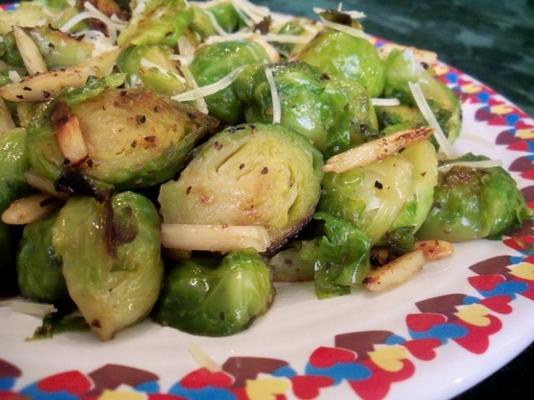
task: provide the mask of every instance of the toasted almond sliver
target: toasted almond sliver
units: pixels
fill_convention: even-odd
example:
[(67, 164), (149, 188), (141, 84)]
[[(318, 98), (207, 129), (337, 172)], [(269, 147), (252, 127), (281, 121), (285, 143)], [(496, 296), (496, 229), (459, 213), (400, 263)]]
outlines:
[(390, 289), (403, 283), (406, 281), (423, 267), (426, 261), (423, 251), (419, 250), (412, 251), (414, 252), (407, 253), (385, 265), (374, 270), (364, 279), (363, 283), (365, 287), (372, 291), (381, 291)]
[(42, 219), (58, 207), (58, 203), (50, 198), (50, 196), (43, 194), (36, 194), (13, 201), (10, 205), (2, 214), (1, 218), (2, 222), (12, 225), (23, 225)]
[(103, 77), (110, 74), (118, 56), (120, 50), (113, 50), (85, 62), (77, 66), (71, 67), (61, 71), (50, 71), (32, 76), (28, 77), (17, 83), (8, 84), (0, 87), (0, 96), (6, 100), (14, 102), (36, 102), (45, 101), (67, 87), (79, 87), (85, 84), (89, 76)]
[(428, 138), (433, 132), (432, 128), (425, 127), (406, 130), (378, 139), (368, 142), (339, 154), (328, 159), (322, 171), (329, 172), (341, 173), (356, 167), (364, 166), (383, 159), (393, 154), (397, 153), (408, 146), (422, 141)]
[(86, 159), (88, 155), (88, 150), (83, 136), (78, 118), (75, 116), (70, 116), (66, 122), (61, 125), (56, 127), (56, 138), (61, 151), (64, 156), (69, 162), (72, 165), (77, 164)]
[(32, 75), (39, 73), (43, 73), (48, 70), (46, 63), (37, 46), (31, 37), (21, 27), (15, 26), (13, 29), (13, 33), (17, 47), (22, 57), (25, 66), (29, 74)]
[(265, 252), (270, 245), (270, 238), (267, 230), (261, 226), (240, 226), (206, 225), (170, 224), (163, 224), (161, 229), (162, 235), (162, 243), (164, 247), (173, 249), (184, 250), (214, 251), (225, 252), (248, 248), (253, 248), (260, 252)]
[(420, 241), (416, 242), (415, 247), (416, 250), (421, 250), (423, 253), (427, 261), (432, 261), (441, 259), (450, 256), (454, 251), (452, 243), (446, 241), (440, 240), (427, 240), (425, 241)]
[(27, 170), (24, 174), (25, 179), (28, 184), (44, 193), (48, 194), (53, 197), (63, 200), (68, 199), (68, 194), (56, 191), (54, 184), (52, 181), (38, 174), (32, 170)]
[(1, 134), (15, 128), (15, 125), (10, 113), (4, 101), (0, 97), (0, 134)]

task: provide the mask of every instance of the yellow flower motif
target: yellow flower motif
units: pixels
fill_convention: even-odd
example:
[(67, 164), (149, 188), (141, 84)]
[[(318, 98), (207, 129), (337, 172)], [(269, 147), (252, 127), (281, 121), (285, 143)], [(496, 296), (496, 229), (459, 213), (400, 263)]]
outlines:
[(462, 86), (462, 91), (465, 93), (470, 94), (474, 94), (479, 92), (483, 89), (482, 88), (480, 85), (476, 84), (467, 84), (469, 85)]
[(487, 315), (492, 312), (486, 307), (480, 304), (470, 304), (472, 305), (461, 306), (458, 312), (454, 313), (457, 317), (466, 322), (472, 325), (480, 327), (488, 326), (491, 322)]
[(106, 390), (99, 396), (98, 400), (146, 400), (147, 398), (146, 394), (130, 391), (116, 391)]
[(440, 76), (445, 74), (449, 72), (449, 67), (438, 65), (434, 67), (434, 70), (437, 76)]
[(399, 345), (387, 345), (389, 346), (379, 347), (372, 351), (368, 353), (371, 360), (382, 369), (391, 372), (397, 372), (401, 370), (405, 364), (401, 361), (408, 358), (408, 353), (407, 349), (403, 346)]
[(247, 380), (246, 387), (245, 389), (248, 397), (252, 400), (275, 400), (277, 395), (285, 394), (290, 388), (290, 383), (288, 379), (284, 378), (266, 377), (268, 378), (259, 378), (255, 380)]
[(521, 139), (533, 139), (534, 137), (534, 128), (528, 128), (526, 129), (520, 129), (516, 131), (516, 137), (520, 138)]
[(499, 104), (501, 105), (496, 105), (491, 107), (491, 112), (498, 115), (504, 115), (509, 113), (513, 111), (513, 109), (511, 106), (504, 104)]
[(520, 263), (511, 267), (511, 271), (510, 273), (514, 276), (522, 279), (534, 281), (534, 264), (530, 263)]

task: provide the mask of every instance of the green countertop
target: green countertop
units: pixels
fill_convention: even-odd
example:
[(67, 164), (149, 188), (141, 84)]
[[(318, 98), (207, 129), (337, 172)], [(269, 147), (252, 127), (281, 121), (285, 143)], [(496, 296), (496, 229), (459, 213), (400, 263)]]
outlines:
[[(530, 115), (534, 117), (534, 0), (514, 0), (504, 1), (482, 0), (430, 0), (426, 1), (408, 0), (349, 0), (343, 2), (344, 8), (362, 11), (368, 15), (363, 22), (367, 32), (397, 42), (435, 51), (439, 54), (440, 59), (460, 69), (485, 83), (511, 100)], [(265, 5), (276, 11), (313, 17), (312, 7), (337, 8), (338, 1), (326, 0), (254, 0), (255, 3)]]

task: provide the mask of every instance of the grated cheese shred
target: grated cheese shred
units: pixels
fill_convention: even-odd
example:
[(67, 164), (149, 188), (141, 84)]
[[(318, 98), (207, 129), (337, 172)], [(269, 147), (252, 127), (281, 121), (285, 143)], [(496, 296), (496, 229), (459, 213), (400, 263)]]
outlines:
[(177, 95), (172, 97), (173, 100), (181, 102), (190, 101), (194, 101), (201, 98), (217, 93), (225, 89), (233, 83), (238, 77), (245, 67), (246, 66), (241, 66), (232, 71), (220, 80), (208, 85), (197, 88)]
[(217, 373), (222, 371), (222, 367), (211, 358), (207, 354), (199, 345), (195, 343), (191, 343), (188, 347), (188, 351), (196, 362), (202, 367), (206, 368), (209, 372), (213, 373)]
[(273, 75), (272, 70), (269, 66), (265, 66), (265, 73), (270, 89), (272, 102), (273, 124), (280, 124), (281, 120), (281, 103), (279, 95), (274, 79)]
[(440, 151), (444, 154), (447, 159), (452, 159), (456, 157), (453, 149), (437, 120), (424, 96), (424, 95), (418, 82), (409, 82), (409, 87), (416, 103), (423, 116), (431, 128), (433, 128), (433, 134), (438, 144)]

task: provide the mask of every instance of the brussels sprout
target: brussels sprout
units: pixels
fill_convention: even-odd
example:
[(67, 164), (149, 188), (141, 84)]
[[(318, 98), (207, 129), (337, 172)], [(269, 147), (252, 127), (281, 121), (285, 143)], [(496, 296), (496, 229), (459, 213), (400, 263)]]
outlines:
[(412, 54), (408, 51), (401, 52), (394, 49), (389, 55), (385, 62), (385, 74), (386, 82), (383, 94), (387, 97), (397, 97), (404, 104), (410, 106), (416, 106), (408, 84), (411, 81), (417, 81), (419, 84), (432, 111), (436, 116), (438, 122), (451, 143), (458, 137), (461, 126), (461, 107), (458, 99), (452, 91), (445, 85), (434, 78), (418, 64)]
[(274, 282), (291, 282), (312, 281), (314, 277), (315, 261), (314, 257), (306, 256), (316, 254), (317, 250), (317, 241), (313, 240), (296, 240), (291, 242), (289, 247), (279, 252), (269, 260), (269, 266), (272, 270)]
[(48, 20), (47, 16), (39, 5), (26, 2), (22, 2), (17, 9), (13, 11), (0, 11), (0, 34), (4, 34), (10, 32), (14, 26), (25, 27), (32, 27), (46, 25)]
[[(278, 34), (285, 35), (292, 35), (297, 36), (305, 34), (307, 32), (303, 25), (310, 22), (300, 18), (295, 18), (286, 23), (279, 29)], [(278, 51), (283, 55), (287, 57), (291, 55), (296, 53), (302, 46), (297, 45), (289, 43), (276, 43), (275, 45)]]
[(368, 236), (372, 243), (377, 243), (391, 227), (400, 214), (406, 202), (412, 198), (413, 192), (413, 165), (407, 158), (400, 154), (363, 167), (358, 167), (340, 174), (328, 173), (323, 180), (323, 192), (318, 208), (322, 211), (351, 222)]
[(113, 196), (109, 202), (98, 203), (95, 199), (84, 197), (72, 197), (60, 211), (52, 231), (52, 243), (63, 263), (63, 273), (70, 296), (94, 332), (103, 340), (110, 339), (118, 331), (146, 317), (156, 301), (162, 281), (163, 269), (160, 246), (159, 216), (153, 204), (143, 196), (130, 192), (124, 192)]
[(349, 222), (325, 213), (317, 213), (313, 219), (323, 222), (317, 238), (310, 240), (302, 240), (294, 241), (290, 248), (282, 251), (270, 260), (270, 265), (273, 270), (273, 277), (275, 281), (297, 281), (314, 280), (316, 294), (319, 299), (349, 294), (352, 287), (360, 285), (370, 269), (370, 251), (371, 245), (366, 235)]
[(180, 262), (172, 268), (167, 277), (153, 318), (159, 323), (194, 334), (209, 336), (222, 336), (231, 335), (246, 329), (256, 317), (266, 312), (271, 305), (275, 293), (271, 281), (270, 272), (260, 256), (252, 249), (227, 254), (218, 265), (217, 259), (198, 260), (194, 259)]
[(322, 71), (328, 74), (333, 78), (344, 79), (351, 81), (356, 81), (365, 87), (371, 97), (377, 97), (381, 94), (384, 87), (384, 66), (375, 48), (370, 42), (365, 39), (355, 37), (342, 32), (334, 31), (327, 31), (318, 36), (307, 45), (298, 56), (299, 59), (317, 67)]
[[(3, 133), (0, 137), (0, 213), (4, 211), (12, 201), (26, 193), (27, 189), (24, 178), (24, 173), (28, 167), (28, 160), (25, 148), (25, 130), (19, 128)], [(15, 264), (17, 233), (14, 228), (6, 225), (0, 222), (0, 290), (12, 290), (16, 280)]]
[(424, 141), (410, 146), (403, 151), (402, 155), (413, 164), (413, 177), (412, 181), (413, 193), (412, 197), (405, 203), (399, 215), (390, 229), (394, 230), (409, 226), (413, 228), (412, 234), (418, 230), (425, 220), (432, 206), (433, 200), (434, 189), (437, 184), (438, 176), (438, 163), (436, 151), (432, 144), (428, 141)]
[(214, 27), (208, 13), (205, 9), (198, 6), (192, 3), (189, 7), (192, 13), (192, 20), (189, 27), (191, 31), (199, 35), (201, 39), (205, 39), (210, 36), (218, 34)]
[[(112, 88), (123, 82), (111, 76), (105, 79), (91, 81), (83, 88), (66, 90), (57, 98), (43, 105), (32, 120), (28, 128), (28, 150), (32, 168), (38, 173), (52, 180), (58, 179), (62, 173), (73, 171), (91, 179), (124, 189), (144, 187), (160, 183), (174, 176), (197, 140), (209, 129), (217, 125), (213, 119), (188, 107), (174, 103), (147, 90), (141, 89), (118, 90)], [(59, 125), (70, 116), (75, 116), (78, 120), (88, 152), (86, 160), (75, 165), (65, 164), (65, 158), (59, 148), (54, 127)]]
[(242, 22), (240, 17), (233, 4), (231, 1), (221, 1), (209, 7), (205, 10), (212, 14), (220, 27), (224, 29), (227, 32), (233, 32), (237, 31), (240, 27)]
[(131, 87), (136, 85), (137, 79), (141, 79), (144, 87), (162, 95), (171, 96), (184, 91), (186, 87), (185, 82), (176, 66), (176, 62), (170, 59), (171, 53), (170, 49), (163, 46), (151, 46), (143, 45), (141, 46), (132, 46), (124, 49), (119, 57), (117, 64), (120, 71), (129, 74), (127, 79)]
[[(377, 123), (373, 108), (364, 88), (354, 82), (331, 80), (314, 67), (302, 62), (294, 62), (286, 64), (272, 66), (272, 73), (280, 99), (281, 113), (281, 124), (309, 138), (317, 148), (323, 151), (327, 149), (329, 154), (336, 153), (348, 149), (352, 145), (366, 141), (366, 137), (377, 131)], [(247, 122), (271, 122), (273, 118), (273, 108), (270, 85), (267, 80), (263, 66), (250, 66), (234, 84), (234, 91), (243, 103)]]
[(36, 301), (41, 301), (51, 303), (56, 303), (69, 298), (61, 268), (62, 266), (61, 261), (52, 244), (52, 229), (57, 217), (57, 212), (46, 218), (32, 223), (25, 226), (19, 252), (17, 258), (17, 271), (19, 288), (22, 295)]
[(29, 29), (28, 32), (36, 44), (40, 52), (43, 56), (49, 69), (58, 69), (80, 64), (92, 57), (93, 45), (80, 41), (58, 30), (52, 29), (48, 27), (40, 27)]
[[(247, 40), (239, 41), (226, 41), (205, 46), (199, 49), (195, 54), (195, 58), (190, 67), (190, 70), (199, 86), (205, 86), (213, 83), (221, 79), (235, 69), (241, 66), (251, 64), (261, 64), (269, 62), (269, 58), (265, 50), (262, 46), (255, 42)], [(230, 124), (236, 124), (244, 120), (242, 106), (241, 102), (238, 100), (233, 88), (231, 86), (212, 95), (205, 97), (210, 113), (221, 120)]]
[(16, 44), (14, 37), (12, 33), (8, 33), (1, 36), (0, 45), (0, 56), (2, 61), (3, 61), (11, 67), (16, 68), (17, 72), (23, 71), (26, 72), (24, 63), (21, 56)]
[(417, 108), (404, 105), (400, 105), (394, 106), (375, 107), (377, 116), (381, 128), (381, 132), (387, 135), (393, 133), (404, 130), (426, 126), (427, 124), (423, 117)]
[(183, 0), (151, 0), (146, 3), (144, 11), (131, 19), (126, 29), (122, 31), (118, 39), (119, 46), (123, 47), (129, 45), (144, 45), (163, 44), (171, 47), (176, 45), (179, 38), (188, 27), (192, 19), (192, 13), (190, 9), (186, 9)]
[(305, 224), (313, 213), (320, 194), (321, 169), (323, 164), (321, 154), (302, 136), (278, 125), (263, 125), (259, 124), (227, 129), (214, 136), (200, 148), (191, 162), (181, 174), (179, 180), (169, 182), (161, 186), (159, 201), (165, 223), (229, 225), (261, 225), (268, 230), (273, 250), (279, 246)]
[[(441, 239), (456, 242), (488, 237), (494, 237), (520, 226), (532, 215), (526, 206), (524, 197), (518, 189), (515, 181), (504, 169), (497, 167), (485, 169), (476, 169), (454, 165), (448, 172), (440, 173), (438, 183), (434, 195), (434, 202), (426, 220), (416, 235), (422, 239)], [(486, 157), (469, 154), (459, 159), (465, 161), (486, 160)]]

